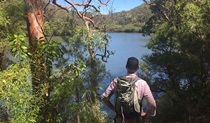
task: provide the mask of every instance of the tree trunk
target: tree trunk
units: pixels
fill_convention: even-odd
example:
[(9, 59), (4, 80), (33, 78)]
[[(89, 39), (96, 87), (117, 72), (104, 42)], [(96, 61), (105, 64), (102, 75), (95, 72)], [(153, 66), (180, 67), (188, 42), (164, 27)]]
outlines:
[[(43, 56), (39, 51), (38, 49), (39, 47), (38, 41), (42, 41), (44, 40), (43, 29), (43, 16), (44, 12), (43, 11), (42, 4), (41, 0), (25, 0), (27, 5), (27, 16), (28, 16), (27, 20), (27, 24), (29, 40), (30, 50), (32, 55), (30, 60), (32, 76), (32, 80), (33, 92), (37, 93), (41, 89), (40, 86), (41, 82), (45, 80), (46, 76), (46, 69), (45, 62)], [(43, 41), (42, 43), (44, 43)]]
[(41, 84), (46, 83), (47, 83), (46, 76), (46, 63), (45, 58), (43, 52), (39, 46), (45, 43), (44, 39), (43, 26), (43, 21), (44, 13), (41, 0), (25, 0), (27, 7), (27, 23), (28, 33), (29, 43), (31, 55), (30, 59), (30, 63), (32, 78), (32, 84), (33, 94), (38, 95), (43, 97), (45, 105), (41, 107), (40, 108), (39, 116), (43, 116), (43, 118), (40, 122), (46, 123), (50, 121), (48, 121), (49, 114), (48, 110), (49, 106), (48, 105), (49, 101), (47, 97), (48, 92), (46, 92), (46, 95), (43, 95), (41, 90), (42, 90)]

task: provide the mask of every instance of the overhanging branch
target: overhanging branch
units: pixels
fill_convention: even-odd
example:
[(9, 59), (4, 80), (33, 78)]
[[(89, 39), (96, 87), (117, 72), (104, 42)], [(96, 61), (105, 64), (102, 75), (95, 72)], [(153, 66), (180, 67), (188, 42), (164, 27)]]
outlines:
[[(84, 7), (84, 11), (87, 8), (93, 8), (97, 13), (101, 11), (96, 7), (97, 6), (91, 5), (92, 0), (89, 0), (85, 3), (74, 3), (69, 0), (64, 0), (65, 2), (69, 4), (69, 6), (66, 6), (66, 7), (58, 3), (57, 0), (53, 0), (52, 3), (58, 7), (69, 12), (69, 9), (72, 8), (74, 9), (79, 17), (84, 20), (87, 27), (89, 30), (89, 24), (92, 24), (93, 28), (97, 28), (97, 27), (94, 22), (92, 17), (85, 16), (82, 12), (79, 11), (77, 7), (79, 6), (80, 7)], [(105, 1), (107, 2), (102, 2), (101, 0), (97, 0), (101, 3), (99, 4), (107, 5), (110, 0)]]

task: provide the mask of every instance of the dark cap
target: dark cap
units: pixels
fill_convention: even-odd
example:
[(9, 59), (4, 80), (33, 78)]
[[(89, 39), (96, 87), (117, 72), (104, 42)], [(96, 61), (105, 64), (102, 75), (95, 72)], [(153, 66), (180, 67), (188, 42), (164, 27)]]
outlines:
[(129, 57), (131, 58), (128, 58), (127, 62), (126, 67), (127, 68), (131, 70), (137, 70), (139, 66), (139, 62), (137, 58), (133, 57)]

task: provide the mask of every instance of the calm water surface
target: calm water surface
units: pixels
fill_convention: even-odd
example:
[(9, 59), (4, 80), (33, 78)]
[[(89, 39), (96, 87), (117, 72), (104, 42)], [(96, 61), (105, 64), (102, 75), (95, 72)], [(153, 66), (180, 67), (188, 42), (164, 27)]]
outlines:
[(139, 33), (109, 33), (110, 37), (111, 35), (111, 40), (110, 44), (108, 48), (110, 50), (115, 51), (115, 54), (109, 57), (107, 64), (105, 62), (107, 70), (110, 70), (111, 74), (115, 77), (119, 76), (120, 75), (125, 74), (126, 71), (125, 66), (128, 57), (129, 57), (133, 56), (139, 59), (140, 63), (141, 62), (141, 58), (143, 55), (151, 53), (152, 52), (145, 47), (145, 46), (148, 42), (150, 38), (150, 37), (146, 36), (148, 37), (141, 36), (143, 35)]

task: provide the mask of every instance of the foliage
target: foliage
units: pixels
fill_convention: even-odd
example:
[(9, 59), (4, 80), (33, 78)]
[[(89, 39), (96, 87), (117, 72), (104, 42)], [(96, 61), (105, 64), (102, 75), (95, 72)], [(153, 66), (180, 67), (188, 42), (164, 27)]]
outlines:
[(122, 25), (112, 24), (108, 24), (107, 26), (107, 30), (110, 32), (140, 32), (141, 30), (141, 26), (144, 24), (132, 24)]
[(30, 71), (29, 64), (25, 63), (23, 64), (17, 63), (12, 65), (5, 70), (1, 72), (0, 73), (0, 80), (1, 78), (0, 86), (0, 106), (1, 104), (0, 113), (0, 121), (3, 122), (20, 123), (31, 123), (36, 122), (37, 118), (38, 118), (37, 113), (40, 110), (38, 105), (42, 103), (39, 97), (32, 94), (32, 89), (30, 77)]
[(45, 19), (44, 28), (45, 26), (44, 32), (46, 36), (72, 36), (73, 32), (76, 27), (76, 23), (79, 24), (80, 24), (81, 21), (77, 21), (77, 23), (75, 18), (76, 18), (73, 13), (71, 14), (65, 11), (51, 5), (47, 5), (45, 11), (45, 16), (44, 21)]
[[(0, 4), (1, 9), (0, 16), (1, 14), (0, 21), (0, 25), (1, 29), (0, 34), (1, 38), (6, 39), (8, 35), (16, 33), (22, 33), (26, 30), (23, 30), (27, 27), (26, 26), (24, 22), (25, 21), (24, 18), (25, 17), (24, 14), (25, 14), (24, 9), (24, 2), (15, 0), (10, 0), (10, 2), (6, 1), (1, 1)], [(17, 4), (12, 4), (15, 2)]]
[[(103, 52), (104, 46), (104, 42), (97, 32), (93, 34), (88, 38), (92, 37), (89, 43), (87, 38), (85, 37), (87, 33), (81, 29), (76, 29), (73, 37), (71, 37), (67, 40), (63, 41), (62, 45), (62, 52), (64, 53), (64, 57), (56, 61), (57, 68), (62, 68), (61, 70), (55, 71), (54, 75), (56, 75), (53, 81), (57, 81), (58, 82), (53, 84), (53, 88), (57, 89), (51, 93), (55, 96), (52, 102), (54, 106), (60, 106), (56, 110), (60, 113), (57, 117), (57, 119), (61, 119), (58, 117), (62, 117), (63, 121), (69, 121), (76, 122), (78, 116), (81, 122), (102, 122), (104, 113), (100, 111), (100, 102), (97, 100), (96, 103), (92, 100), (92, 96), (97, 99), (98, 96), (97, 91), (99, 87), (99, 82), (104, 78), (105, 74), (105, 68), (99, 59), (95, 58), (95, 62), (91, 61), (90, 54), (90, 47), (94, 47), (94, 53), (99, 53)], [(69, 66), (69, 63), (73, 63), (71, 62), (77, 63)], [(95, 66), (97, 68), (92, 68), (91, 65)], [(79, 74), (75, 71), (82, 72)], [(84, 62), (78, 62), (82, 60)], [(63, 37), (64, 39), (67, 37)], [(94, 72), (93, 74), (93, 70), (95, 70)]]
[(78, 114), (77, 113), (78, 107), (74, 107), (76, 106), (76, 104), (79, 106), (80, 104), (76, 102), (76, 90), (82, 89), (80, 85), (82, 81), (77, 79), (80, 73), (80, 71), (84, 69), (85, 68), (85, 64), (82, 62), (77, 61), (74, 65), (68, 65), (64, 67), (61, 68), (63, 69), (54, 72), (55, 77), (52, 76), (51, 79), (52, 83), (50, 88), (52, 89), (51, 93), (48, 93), (53, 95), (51, 98), (51, 112), (53, 112), (51, 118), (50, 122), (60, 122), (61, 120), (66, 121), (71, 119), (68, 119), (74, 116)]
[(12, 47), (11, 52), (14, 57), (15, 58), (17, 58), (18, 56), (19, 61), (22, 60), (26, 59), (29, 53), (25, 44), (25, 36), (21, 35), (14, 35), (9, 37), (10, 45)]
[[(33, 52), (33, 55), (29, 49), (26, 40), (27, 33), (25, 29), (25, 25), (24, 19), (26, 16), (23, 2), (13, 0), (12, 2), (1, 1), (0, 5), (4, 6), (0, 14), (4, 16), (0, 20), (0, 25), (6, 30), (0, 31), (5, 34), (1, 36), (5, 39), (0, 41), (3, 43), (9, 43), (5, 47), (11, 50), (12, 55), (18, 59), (18, 62), (14, 63), (9, 67), (7, 69), (0, 72), (0, 79), (4, 82), (1, 82), (1, 89), (0, 93), (1, 97), (0, 104), (1, 108), (0, 117), (1, 122), (48, 122), (53, 123), (70, 121), (74, 122), (78, 120), (82, 122), (103, 122), (105, 121), (104, 117), (105, 113), (100, 111), (101, 104), (97, 92), (100, 87), (99, 83), (106, 75), (105, 67), (102, 63), (102, 60), (106, 60), (113, 53), (105, 48), (109, 43), (104, 34), (95, 31), (90, 33), (87, 30), (81, 29), (71, 15), (65, 16), (63, 18), (63, 12), (53, 8), (46, 13), (46, 21), (44, 30), (45, 36), (60, 35), (66, 41), (52, 41), (50, 36), (43, 40), (33, 40), (37, 42), (37, 46)], [(39, 89), (38, 94), (32, 85), (34, 78), (39, 83)], [(38, 75), (43, 73), (46, 73), (41, 78), (32, 76), (35, 74)], [(5, 20), (9, 21), (6, 23), (1, 23)], [(54, 12), (58, 12), (58, 14), (52, 13)], [(30, 60), (30, 68), (28, 63)], [(13, 4), (14, 2), (18, 4)]]
[[(63, 60), (61, 56), (61, 51), (59, 47), (61, 45), (51, 41), (45, 43), (44, 44), (42, 40), (39, 45), (41, 46), (37, 49), (37, 56), (41, 55), (45, 57), (45, 61), (48, 69), (47, 70), (47, 79), (41, 84), (42, 88), (42, 92), (38, 98), (32, 92), (32, 86), (30, 81), (30, 76), (26, 77), (29, 73), (21, 72), (17, 74), (15, 69), (10, 70), (15, 72), (13, 78), (9, 77), (8, 80), (14, 80), (16, 84), (16, 79), (20, 80), (24, 84), (20, 84), (21, 87), (17, 86), (20, 90), (15, 89), (14, 91), (10, 90), (3, 95), (11, 94), (13, 96), (12, 99), (8, 101), (9, 105), (2, 103), (0, 104), (10, 107), (13, 112), (14, 109), (17, 114), (11, 113), (5, 116), (5, 122), (9, 120), (9, 121), (13, 122), (17, 121), (24, 122), (37, 122), (41, 121), (50, 122), (72, 121), (76, 120), (77, 115), (80, 115), (80, 120), (83, 122), (100, 122), (105, 119), (103, 119), (103, 114), (100, 110), (100, 104), (98, 101), (97, 105), (93, 105), (94, 102), (88, 101), (89, 96), (92, 92), (90, 87), (91, 83), (87, 84), (85, 78), (80, 77), (80, 72), (84, 70), (86, 66), (80, 59), (82, 58), (81, 55), (77, 56), (74, 50), (70, 52), (74, 58), (79, 59), (72, 63), (68, 63), (63, 62), (59, 69), (53, 67), (53, 62)], [(28, 54), (27, 48), (20, 48), (25, 47), (23, 42), (25, 38), (21, 35), (13, 35), (11, 39), (12, 52), (16, 55), (24, 54)], [(17, 101), (21, 100), (15, 107), (22, 107), (22, 105), (27, 105), (23, 108), (30, 109), (30, 107), (37, 107), (33, 110), (27, 110), (27, 113), (23, 112), (25, 109), (16, 109), (10, 105), (15, 103), (12, 101), (14, 97)], [(27, 57), (23, 59), (22, 58), (20, 66), (18, 67), (25, 66), (24, 59), (29, 58)], [(26, 97), (21, 98), (23, 94), (22, 93), (30, 95), (28, 100)], [(95, 41), (96, 45), (102, 46), (103, 42), (99, 42)], [(29, 116), (23, 116), (24, 113), (31, 114), (35, 117)], [(74, 41), (70, 44), (74, 43), (82, 48), (83, 46)], [(81, 35), (81, 33), (77, 33), (80, 35), (75, 35), (80, 41)], [(29, 72), (29, 65), (25, 68), (23, 67), (25, 71)], [(34, 101), (45, 101), (39, 103), (37, 102), (35, 103), (31, 98), (37, 99)], [(5, 76), (1, 76), (4, 78), (8, 73), (1, 73)], [(27, 121), (24, 117), (31, 117)], [(6, 84), (3, 78), (4, 83), (7, 86), (12, 86)], [(18, 74), (22, 73), (23, 77)], [(103, 68), (99, 64), (99, 68)], [(81, 74), (86, 76), (86, 73)], [(19, 96), (14, 95), (19, 93)], [(79, 49), (77, 53), (81, 52)], [(84, 44), (84, 40), (81, 40)], [(69, 47), (63, 47), (64, 49)], [(45, 115), (41, 114), (45, 112)], [(30, 102), (31, 105), (27, 104)], [(35, 58), (39, 57), (33, 56)], [(20, 102), (25, 102), (24, 104)], [(23, 110), (21, 112), (18, 110)], [(6, 108), (1, 109), (5, 110)], [(53, 72), (52, 70), (56, 70)], [(28, 86), (24, 85), (28, 84)], [(40, 110), (40, 106), (42, 107)], [(4, 100), (4, 98), (1, 99)]]
[(6, 57), (6, 54), (10, 48), (8, 37), (11, 35), (18, 34), (16, 35), (23, 34), (24, 34), (26, 26), (25, 24), (24, 15), (24, 5), (22, 1), (12, 0), (8, 1), (4, 0), (1, 1), (0, 2), (0, 29), (1, 27), (0, 34), (0, 69), (4, 69), (9, 65), (11, 61)]
[(152, 27), (152, 29), (146, 29), (150, 31), (153, 30), (157, 30), (153, 35), (147, 47), (153, 51), (153, 53), (144, 57), (144, 61), (146, 64), (152, 75), (151, 81), (153, 82), (151, 88), (156, 94), (158, 99), (157, 101), (158, 109), (157, 116), (155, 119), (156, 121), (167, 122), (208, 122), (209, 109), (209, 90), (210, 85), (209, 80), (209, 71), (210, 65), (209, 60), (210, 58), (208, 54), (210, 45), (209, 40), (209, 19), (205, 16), (209, 13), (208, 8), (209, 1), (205, 1), (200, 0), (194, 1), (182, 1), (173, 2), (169, 0), (167, 1), (153, 1), (156, 6), (151, 6), (152, 10), (157, 10), (158, 8), (162, 11), (154, 11), (154, 17), (149, 21), (153, 20), (152, 25), (145, 27)]

